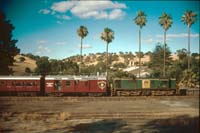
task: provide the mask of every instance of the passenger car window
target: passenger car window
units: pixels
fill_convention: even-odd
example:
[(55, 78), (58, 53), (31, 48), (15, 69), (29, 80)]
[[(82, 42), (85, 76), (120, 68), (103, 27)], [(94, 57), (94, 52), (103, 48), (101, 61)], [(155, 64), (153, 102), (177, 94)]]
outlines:
[(4, 81), (0, 81), (0, 86), (4, 86), (5, 84), (5, 82)]
[(33, 86), (33, 83), (31, 82), (26, 82), (26, 86)]
[(16, 86), (22, 86), (24, 85), (20, 82), (16, 82), (15, 85)]
[(71, 84), (71, 82), (70, 81), (66, 81), (66, 86), (68, 86), (68, 88)]
[(13, 81), (12, 84), (12, 86), (15, 86), (15, 81)]

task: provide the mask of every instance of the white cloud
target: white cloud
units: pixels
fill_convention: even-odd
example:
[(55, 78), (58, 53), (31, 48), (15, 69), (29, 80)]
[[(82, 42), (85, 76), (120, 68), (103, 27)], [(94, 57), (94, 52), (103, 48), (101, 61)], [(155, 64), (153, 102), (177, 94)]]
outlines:
[(65, 15), (56, 15), (56, 18), (60, 19), (67, 20), (71, 19), (69, 16)]
[[(167, 34), (166, 37), (169, 38), (184, 38), (188, 37), (188, 34), (186, 33), (182, 33), (178, 34)], [(195, 37), (199, 37), (199, 34), (190, 34), (190, 37), (197, 38)], [(156, 37), (161, 38), (163, 38), (163, 35), (156, 35)]]
[[(152, 44), (159, 43), (157, 42), (163, 43), (163, 39), (159, 38), (159, 39), (148, 38), (150, 39), (146, 39), (142, 40), (142, 43), (147, 44)], [(172, 39), (166, 38), (167, 43), (168, 42), (172, 42)]]
[(117, 9), (126, 8), (126, 6), (127, 5), (116, 2), (108, 1), (86, 1), (88, 2), (84, 1), (76, 1), (75, 5), (74, 6), (71, 10), (71, 12), (75, 14), (86, 13), (92, 11), (100, 11), (108, 9)]
[(40, 55), (44, 54), (42, 55), (45, 55), (51, 52), (51, 50), (49, 48), (42, 45), (39, 45), (36, 50), (36, 54)]
[[(153, 42), (156, 43), (160, 42), (158, 43), (164, 43), (164, 40), (162, 39), (157, 39)], [(173, 42), (173, 40), (168, 38), (166, 38), (167, 44), (169, 42)]]
[(55, 22), (58, 24), (63, 24), (63, 22), (58, 20)]
[[(96, 19), (112, 19), (110, 20), (117, 19), (121, 19), (125, 14), (125, 12), (120, 9), (122, 9), (126, 8), (126, 5), (118, 2), (106, 1), (62, 1), (60, 2), (54, 3), (51, 7), (52, 10), (57, 12), (64, 13), (68, 12), (69, 11), (74, 15), (80, 18), (88, 18), (92, 17)], [(111, 10), (110, 13), (106, 10)]]
[(125, 12), (124, 12), (120, 9), (115, 9), (110, 13), (109, 18), (110, 19), (121, 19), (125, 16)]
[[(88, 44), (83, 44), (82, 47), (83, 49), (87, 49), (92, 48), (92, 46)], [(79, 48), (81, 48), (81, 45), (78, 45)]]
[(59, 45), (65, 45), (67, 43), (63, 41), (64, 42), (57, 42), (54, 44)]
[(43, 9), (39, 10), (39, 13), (44, 14), (49, 14), (50, 12), (50, 10), (46, 9)]
[(148, 39), (142, 40), (142, 42), (147, 44), (151, 44), (155, 42), (152, 38), (150, 38)]
[(52, 5), (51, 8), (52, 10), (63, 13), (70, 9), (74, 6), (75, 1), (60, 1), (62, 2), (57, 2)]
[(49, 41), (45, 40), (39, 40), (35, 43), (40, 44), (45, 44)]

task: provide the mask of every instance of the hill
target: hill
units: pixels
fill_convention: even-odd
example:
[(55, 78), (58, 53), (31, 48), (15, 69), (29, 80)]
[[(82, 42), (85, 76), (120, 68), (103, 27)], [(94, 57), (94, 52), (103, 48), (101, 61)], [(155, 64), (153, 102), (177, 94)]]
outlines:
[[(126, 53), (121, 52), (119, 53), (110, 53), (108, 62), (110, 63), (110, 68), (112, 69), (116, 69), (124, 71), (137, 75), (138, 73), (138, 57), (130, 52), (124, 52)], [(30, 54), (24, 55), (25, 54), (21, 55), (20, 54), (14, 57), (15, 60), (14, 65), (14, 66), (10, 67), (13, 69), (14, 73), (14, 75), (24, 75), (26, 74), (25, 69), (28, 68), (32, 71), (37, 67), (36, 62), (37, 59), (41, 57), (37, 56), (31, 55)], [(106, 61), (106, 53), (95, 53), (97, 54), (92, 54), (84, 55), (83, 58), (83, 62), (86, 67), (98, 65), (96, 64), (104, 62)], [(148, 67), (145, 65), (150, 61), (150, 57), (148, 54), (144, 54), (144, 55), (141, 59), (142, 66), (141, 75), (148, 75), (149, 71)], [(70, 61), (74, 63), (80, 64), (80, 56), (78, 55), (74, 55), (76, 56), (73, 56), (63, 59), (62, 62), (66, 62)], [(171, 56), (173, 60), (177, 60), (178, 59), (177, 55), (173, 54)]]
[(33, 70), (37, 67), (36, 62), (35, 60), (23, 55), (18, 54), (18, 55), (15, 56), (14, 59), (15, 60), (14, 65), (10, 68), (12, 68), (14, 72), (13, 74), (16, 75), (24, 75), (26, 74), (25, 70), (26, 68), (30, 68), (31, 71), (35, 71)]

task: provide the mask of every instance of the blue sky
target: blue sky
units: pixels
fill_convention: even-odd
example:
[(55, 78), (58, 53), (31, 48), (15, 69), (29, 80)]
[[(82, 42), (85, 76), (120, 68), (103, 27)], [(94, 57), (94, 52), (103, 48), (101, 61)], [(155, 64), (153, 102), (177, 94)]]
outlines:
[(82, 25), (86, 26), (89, 32), (88, 36), (84, 38), (83, 43), (84, 45), (83, 54), (102, 52), (104, 52), (106, 48), (105, 42), (99, 38), (105, 26), (111, 28), (114, 32), (115, 39), (109, 45), (109, 52), (117, 52), (121, 51), (126, 52), (130, 51), (134, 53), (138, 50), (138, 26), (132, 21), (136, 16), (137, 11), (141, 10), (145, 12), (147, 16), (147, 24), (142, 30), (142, 51), (145, 52), (153, 50), (158, 42), (163, 42), (163, 36), (164, 30), (158, 23), (158, 17), (164, 12), (165, 12), (171, 15), (173, 19), (172, 27), (167, 32), (167, 43), (173, 53), (178, 49), (187, 48), (187, 26), (181, 22), (181, 17), (185, 10), (192, 10), (198, 14), (198, 20), (191, 28), (191, 52), (199, 52), (199, 1), (73, 1), (51, 0), (3, 0), (0, 4), (0, 8), (4, 11), (7, 17), (15, 27), (13, 34), (13, 38), (18, 40), (17, 46), (21, 49), (21, 53), (31, 53), (36, 55), (45, 56), (56, 59), (62, 59), (70, 56), (80, 54), (80, 39), (77, 34), (77, 29)]

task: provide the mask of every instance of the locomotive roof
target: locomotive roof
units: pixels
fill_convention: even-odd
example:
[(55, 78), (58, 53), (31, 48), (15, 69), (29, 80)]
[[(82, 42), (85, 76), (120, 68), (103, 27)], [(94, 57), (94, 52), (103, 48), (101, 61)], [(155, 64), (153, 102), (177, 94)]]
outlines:
[(65, 75), (49, 75), (45, 77), (45, 79), (52, 80), (106, 80), (106, 77), (104, 76), (79, 76)]
[(0, 80), (40, 80), (41, 76), (15, 76), (12, 75), (8, 76), (0, 76)]

